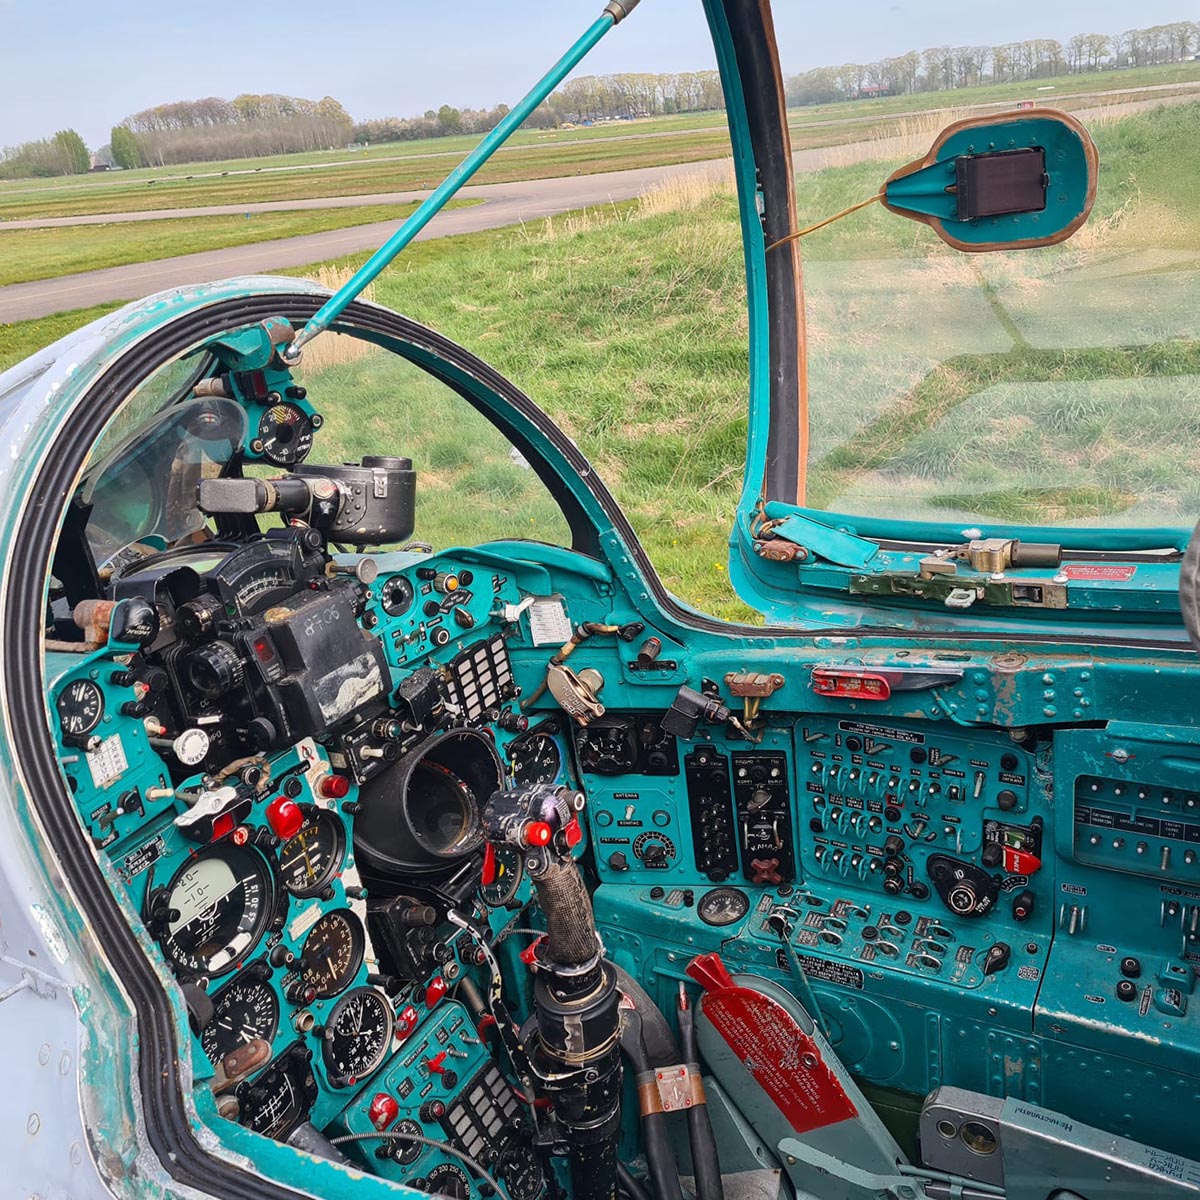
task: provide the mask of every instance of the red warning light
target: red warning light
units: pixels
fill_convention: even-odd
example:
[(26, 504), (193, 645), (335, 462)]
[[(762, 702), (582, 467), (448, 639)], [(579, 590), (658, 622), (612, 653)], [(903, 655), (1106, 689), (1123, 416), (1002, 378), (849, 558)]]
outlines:
[(334, 773), (329, 773), (322, 776), (318, 782), (316, 788), (317, 793), (321, 798), (333, 800), (344, 798), (350, 791), (350, 779), (346, 776)]

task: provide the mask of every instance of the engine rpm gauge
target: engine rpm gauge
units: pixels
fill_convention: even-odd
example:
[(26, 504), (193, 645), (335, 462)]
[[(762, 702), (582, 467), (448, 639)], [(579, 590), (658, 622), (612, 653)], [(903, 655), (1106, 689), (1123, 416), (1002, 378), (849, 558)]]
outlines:
[(524, 870), (522, 852), (517, 848), (503, 843), (492, 847), (491, 879), (481, 884), (480, 895), (487, 905), (494, 908), (501, 907), (509, 903), (515, 895), (523, 878)]
[(256, 439), (261, 445), (259, 452), (263, 458), (274, 465), (286, 467), (303, 461), (311, 451), (314, 427), (311, 419), (299, 406), (289, 403), (282, 403), (266, 408), (260, 420)]
[(750, 900), (746, 893), (734, 887), (722, 886), (710, 890), (700, 897), (696, 911), (701, 920), (711, 926), (721, 927), (731, 925), (744, 918), (750, 910)]
[(513, 779), (517, 786), (554, 783), (561, 771), (562, 759), (558, 744), (552, 736), (543, 732), (533, 732), (513, 742), (508, 751)]
[(168, 885), (166, 906), (172, 915), (160, 943), (165, 954), (178, 971), (189, 975), (213, 977), (228, 973), (240, 965), (266, 932), (274, 916), (276, 890), (271, 868), (261, 854), (252, 848), (219, 842), (199, 852), (177, 872)]
[(294, 896), (301, 898), (311, 897), (324, 891), (338, 875), (344, 863), (346, 848), (346, 829), (338, 816), (312, 805), (300, 805), (304, 820), (299, 831), (282, 846), (279, 853), (280, 879), (286, 889)]
[(262, 1039), (269, 1043), (275, 1038), (279, 1022), (279, 1002), (275, 992), (267, 981), (253, 976), (251, 968), (241, 976), (235, 978), (214, 997), (214, 1016), (201, 1035), (202, 1049), (214, 1066), (229, 1053), (255, 1039)]
[(335, 1004), (324, 1027), (322, 1050), (323, 1060), (329, 1082), (334, 1087), (353, 1086), (377, 1070), (389, 1053), (395, 1018), (390, 1003), (382, 993), (371, 987), (360, 987), (349, 992)]
[(363, 960), (365, 949), (365, 936), (362, 924), (358, 917), (348, 909), (338, 909), (323, 914), (313, 926), (306, 938), (301, 951), (302, 972), (305, 982), (313, 988), (318, 998), (329, 998), (338, 994), (351, 984)]
[(60, 693), (56, 701), (56, 709), (63, 733), (72, 738), (84, 737), (92, 732), (100, 722), (104, 712), (103, 694), (97, 684), (87, 679), (80, 679), (72, 682)]

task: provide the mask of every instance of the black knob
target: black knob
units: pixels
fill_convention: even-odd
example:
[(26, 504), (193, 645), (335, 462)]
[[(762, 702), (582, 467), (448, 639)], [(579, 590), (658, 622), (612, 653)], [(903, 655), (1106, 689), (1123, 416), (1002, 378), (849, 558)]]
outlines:
[(436, 600), (430, 599), (425, 602), (423, 606), (423, 610), (426, 616), (433, 617), (437, 615), (441, 610), (440, 602)]
[(150, 710), (150, 705), (144, 700), (126, 701), (121, 705), (120, 712), (124, 715), (141, 718), (145, 716)]
[(277, 737), (277, 731), (273, 722), (264, 717), (257, 717), (252, 719), (247, 723), (246, 730), (247, 737), (256, 748), (263, 750), (269, 749), (275, 744)]
[(435, 567), (427, 566), (417, 567), (415, 574), (417, 578), (421, 580), (432, 580), (437, 576), (438, 572)]
[(1018, 802), (1018, 797), (1016, 793), (1006, 788), (998, 793), (996, 799), (998, 806), (1005, 811), (1010, 811), (1016, 807)]
[(446, 645), (450, 640), (450, 635), (448, 630), (443, 627), (436, 627), (432, 634), (432, 640), (435, 646), (442, 647)]
[(422, 1104), (419, 1110), (419, 1116), (422, 1121), (428, 1123), (437, 1121), (444, 1117), (447, 1111), (445, 1102), (439, 1099), (429, 1100)]
[(162, 667), (145, 667), (140, 673), (140, 680), (151, 694), (161, 694), (167, 690), (170, 680), (168, 673)]
[(981, 855), (981, 860), (986, 867), (995, 867), (1002, 861), (1003, 853), (1002, 847), (998, 843), (990, 842), (983, 847)]
[(1035, 906), (1035, 900), (1033, 892), (1027, 889), (1015, 896), (1012, 905), (1012, 913), (1015, 920), (1020, 921), (1025, 921), (1033, 914)]
[(896, 875), (886, 877), (883, 883), (883, 889), (887, 895), (899, 895), (903, 890), (903, 881)]
[(903, 839), (897, 835), (888, 835), (883, 847), (885, 854), (890, 857), (896, 857), (903, 853), (905, 846)]
[(629, 863), (626, 855), (620, 851), (616, 851), (608, 858), (608, 864), (611, 869), (619, 871), (625, 871), (629, 870)]
[(664, 861), (667, 857), (666, 848), (661, 842), (656, 842), (652, 841), (645, 846), (642, 856), (644, 861), (648, 863)]
[(275, 967), (289, 967), (295, 962), (295, 956), (292, 951), (282, 944), (277, 944), (270, 952), (268, 958), (271, 965)]
[(1121, 959), (1119, 966), (1120, 971), (1123, 976), (1128, 979), (1137, 979), (1141, 974), (1141, 965), (1140, 960), (1132, 956), (1126, 956)]
[(220, 698), (242, 683), (243, 667), (235, 649), (229, 644), (222, 642), (214, 642), (195, 651), (189, 659), (187, 668), (188, 680), (194, 689), (208, 698)]
[(948, 906), (956, 913), (968, 913), (972, 911), (977, 903), (978, 897), (973, 887), (966, 883), (959, 883), (949, 891), (946, 898)]
[(663, 898), (665, 894), (665, 889), (660, 886), (651, 887), (649, 895), (651, 899), (658, 900)]
[(1115, 991), (1118, 999), (1128, 1002), (1134, 1000), (1138, 993), (1137, 985), (1129, 979), (1120, 979), (1117, 984)]

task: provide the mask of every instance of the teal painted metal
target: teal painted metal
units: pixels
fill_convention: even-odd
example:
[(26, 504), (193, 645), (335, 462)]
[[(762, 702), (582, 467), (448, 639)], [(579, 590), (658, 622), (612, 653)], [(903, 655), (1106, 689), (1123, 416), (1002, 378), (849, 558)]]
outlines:
[[(886, 204), (908, 214), (922, 214), (936, 219), (956, 240), (967, 245), (1016, 248), (1056, 236), (1087, 212), (1096, 186), (1084, 137), (1071, 126), (1045, 116), (1019, 120), (1005, 119), (965, 128), (953, 134), (938, 148), (935, 162), (917, 172), (890, 180), (885, 187)], [(963, 220), (958, 216), (957, 167), (960, 158), (1035, 147), (1045, 150), (1048, 185), (1045, 211)]]
[(341, 313), (413, 240), (449, 201), (472, 177), (615, 25), (620, 7), (610, 6), (526, 95), (467, 156), (368, 261), (325, 303), (294, 340), (293, 353), (328, 327)]

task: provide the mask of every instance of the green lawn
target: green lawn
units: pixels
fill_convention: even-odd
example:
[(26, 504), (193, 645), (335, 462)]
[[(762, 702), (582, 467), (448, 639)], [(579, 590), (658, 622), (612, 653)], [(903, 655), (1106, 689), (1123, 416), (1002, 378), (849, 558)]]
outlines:
[[(187, 253), (230, 247), (378, 222), (401, 220), (416, 208), (415, 204), (320, 210), (256, 213), (246, 215), (171, 219), (6, 231), (0, 226), (0, 286), (127, 264), (148, 262)], [(468, 206), (479, 201), (458, 201), (449, 207)]]
[[(373, 146), (361, 151), (339, 150), (98, 174), (70, 180), (0, 181), (0, 220), (234, 203), (269, 202), (434, 187), (478, 139), (470, 135)], [(506, 182), (712, 159), (729, 153), (723, 112), (706, 112), (567, 130), (518, 132), (477, 177), (477, 182)], [(1200, 63), (1070, 76), (1034, 84), (1009, 84), (798, 108), (788, 114), (796, 149), (836, 145), (884, 134), (906, 124), (906, 114), (1032, 98), (1067, 108), (1093, 106), (1095, 99), (1072, 99), (1073, 94), (1200, 81)]]
[[(961, 256), (948, 251), (925, 228), (871, 208), (805, 240), (809, 292), (813, 500), (838, 510), (957, 519), (1069, 520), (1078, 523), (1187, 521), (1200, 510), (1192, 463), (1200, 424), (1200, 356), (1195, 315), (1200, 308), (1200, 169), (1192, 152), (1200, 103), (1099, 125), (1102, 172), (1098, 212), (1080, 237), (1055, 250), (1017, 255)], [(743, 617), (725, 576), (727, 534), (740, 483), (746, 431), (747, 326), (736, 204), (730, 195), (699, 193), (676, 204), (631, 205), (415, 246), (376, 282), (376, 298), (458, 339), (524, 388), (574, 438), (618, 497), (671, 590), (701, 608)], [(418, 396), (394, 385), (385, 356), (375, 355), (317, 373), (306, 382), (327, 414), (342, 397), (352, 401), (349, 420), (330, 417), (330, 436), (357, 454), (387, 405), (398, 416), (395, 452), (412, 453), (427, 478), (425, 527), (452, 537), (445, 515), (476, 511), (466, 485), (552, 527), (498, 446), (479, 451), (482, 474)], [(881, 161), (804, 176), (798, 182), (801, 213), (815, 220), (873, 192), (890, 167)], [(84, 318), (0, 328), (0, 365), (5, 365)]]

